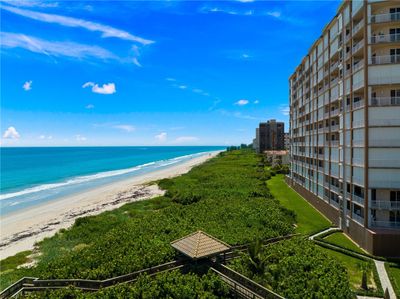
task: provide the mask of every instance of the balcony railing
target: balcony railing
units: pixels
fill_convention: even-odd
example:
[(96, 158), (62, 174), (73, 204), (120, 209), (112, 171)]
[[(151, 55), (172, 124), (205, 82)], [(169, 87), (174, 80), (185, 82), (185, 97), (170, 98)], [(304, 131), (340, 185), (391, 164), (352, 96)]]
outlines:
[(354, 74), (356, 72), (364, 66), (364, 60), (361, 60), (359, 61), (355, 64), (353, 66), (353, 70)]
[(358, 100), (360, 101), (353, 102), (353, 109), (357, 109), (364, 106), (364, 100)]
[(400, 126), (400, 118), (391, 119), (387, 118), (388, 119), (370, 119), (369, 121), (369, 125), (372, 126)]
[(380, 43), (395, 42), (399, 42), (400, 40), (400, 34), (398, 33), (394, 34), (378, 35), (376, 35), (371, 37), (371, 43), (373, 44)]
[(330, 128), (331, 131), (338, 131), (339, 129), (339, 124), (335, 124), (337, 125), (332, 125)]
[(359, 50), (359, 49), (363, 47), (364, 43), (364, 40), (362, 40), (360, 41), (354, 45), (353, 46), (353, 51), (352, 49), (353, 54)]
[(334, 147), (338, 147), (339, 145), (339, 140), (331, 140), (330, 143), (331, 146)]
[(375, 98), (371, 98), (370, 103), (371, 106), (400, 106), (400, 97), (373, 97)]
[(378, 23), (394, 21), (399, 21), (400, 19), (400, 13), (389, 13), (385, 14), (381, 14), (371, 15), (370, 20), (371, 23)]
[(352, 33), (353, 35), (355, 34), (363, 27), (364, 23), (364, 19), (362, 19), (358, 24), (353, 27)]
[(391, 64), (400, 63), (400, 55), (396, 55), (387, 55), (375, 56), (371, 57), (370, 61), (369, 63), (374, 65), (385, 64)]
[(332, 110), (330, 114), (331, 117), (333, 117), (339, 114), (340, 110), (338, 109), (334, 109), (336, 110)]
[(378, 209), (398, 210), (400, 210), (400, 201), (391, 201), (378, 200), (374, 201), (371, 201), (371, 208)]
[(359, 196), (355, 194), (353, 194), (352, 197), (353, 202), (355, 202), (359, 204), (364, 205), (364, 198)]
[(353, 213), (352, 215), (352, 219), (356, 221), (361, 224), (364, 224), (364, 218), (358, 215)]
[(371, 222), (371, 226), (376, 227), (393, 228), (400, 228), (400, 221), (378, 221), (372, 220)]

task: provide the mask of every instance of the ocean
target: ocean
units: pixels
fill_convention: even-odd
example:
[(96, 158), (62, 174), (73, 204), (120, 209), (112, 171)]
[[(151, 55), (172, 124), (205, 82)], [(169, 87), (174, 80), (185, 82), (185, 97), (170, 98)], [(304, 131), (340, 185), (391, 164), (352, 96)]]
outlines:
[(0, 215), (5, 215), (11, 213), (79, 192), (87, 190), (122, 179), (139, 175), (181, 163), (213, 151), (226, 149), (221, 146), (190, 146), (150, 147), (142, 146), (140, 147), (38, 147), (12, 148), (4, 147), (0, 148), (1, 160)]

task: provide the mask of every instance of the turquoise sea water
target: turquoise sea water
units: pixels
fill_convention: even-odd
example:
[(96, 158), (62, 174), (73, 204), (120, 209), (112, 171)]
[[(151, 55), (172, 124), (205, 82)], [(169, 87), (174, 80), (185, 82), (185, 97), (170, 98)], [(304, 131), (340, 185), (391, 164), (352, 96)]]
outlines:
[(190, 147), (62, 147), (10, 148), (1, 148), (0, 214), (3, 215), (36, 205), (65, 196), (128, 177), (134, 176), (175, 165), (216, 150), (221, 150), (225, 148), (216, 146), (198, 147)]

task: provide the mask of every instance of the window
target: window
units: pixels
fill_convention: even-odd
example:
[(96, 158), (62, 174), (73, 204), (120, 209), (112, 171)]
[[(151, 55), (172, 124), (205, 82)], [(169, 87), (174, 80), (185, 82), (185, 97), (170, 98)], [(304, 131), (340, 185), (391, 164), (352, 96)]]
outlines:
[(390, 37), (390, 41), (393, 42), (400, 41), (400, 28), (391, 28), (389, 31)]
[(400, 89), (396, 89), (398, 90), (391, 90), (391, 105), (396, 105), (400, 104)]
[(390, 11), (391, 16), (391, 20), (393, 21), (395, 20), (399, 20), (400, 18), (400, 7), (396, 7), (398, 8), (390, 8), (389, 13)]
[(393, 63), (399, 63), (400, 61), (400, 48), (395, 48), (397, 49), (390, 49), (390, 62)]
[(399, 201), (400, 203), (400, 191), (391, 191), (390, 194), (390, 201)]

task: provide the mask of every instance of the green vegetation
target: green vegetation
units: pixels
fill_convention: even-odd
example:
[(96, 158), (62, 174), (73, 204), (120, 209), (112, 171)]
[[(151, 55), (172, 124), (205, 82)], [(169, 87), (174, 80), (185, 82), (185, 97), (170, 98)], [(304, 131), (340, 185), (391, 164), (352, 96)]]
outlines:
[(265, 286), (274, 290), (287, 298), (352, 298), (353, 294), (350, 290), (348, 276), (345, 268), (333, 258), (329, 258), (321, 249), (310, 241), (299, 238), (280, 242), (269, 246), (265, 248), (254, 245), (248, 253), (231, 262), (230, 266), (244, 275)]
[(27, 257), (33, 252), (29, 251), (24, 251), (0, 261), (0, 274), (3, 275), (7, 273), (11, 272), (19, 266), (24, 264), (30, 261), (31, 260)]
[(337, 232), (329, 235), (323, 239), (324, 241), (334, 245), (340, 246), (340, 247), (354, 251), (362, 254), (366, 253), (352, 241), (343, 233), (341, 232)]
[(267, 184), (269, 188), (272, 195), (286, 208), (295, 212), (297, 224), (296, 232), (305, 234), (309, 234), (328, 228), (331, 224), (329, 220), (328, 220), (311, 205), (304, 199), (287, 185), (284, 180), (284, 175), (280, 174), (272, 177)]
[(167, 190), (165, 196), (146, 201), (128, 204), (118, 209), (95, 216), (79, 218), (71, 229), (61, 231), (51, 238), (46, 239), (38, 244), (41, 255), (36, 266), (30, 269), (15, 269), (1, 276), (2, 289), (22, 276), (30, 276), (44, 278), (66, 278), (103, 279), (136, 271), (144, 268), (173, 260), (177, 255), (169, 243), (194, 231), (200, 229), (232, 245), (249, 243), (256, 239), (264, 239), (293, 233), (294, 215), (280, 206), (279, 202), (271, 197), (266, 186), (264, 168), (257, 156), (250, 151), (232, 151), (224, 153), (200, 166), (193, 169), (187, 174), (170, 180), (161, 180), (160, 185)]
[[(376, 282), (380, 279), (377, 276), (376, 271), (374, 271), (375, 267), (372, 261), (354, 257), (349, 255), (326, 248), (321, 248), (326, 254), (337, 261), (341, 264), (347, 269), (348, 277), (350, 282), (350, 286), (353, 291), (361, 294), (365, 293), (370, 295), (375, 294), (381, 295), (382, 291), (379, 283)], [(367, 281), (367, 285), (370, 293), (365, 292), (361, 287), (362, 283), (363, 271), (366, 271)]]
[(395, 292), (397, 297), (400, 298), (400, 264), (389, 263), (385, 263), (385, 267), (389, 277), (392, 284), (392, 286)]
[(43, 293), (32, 293), (25, 298), (46, 298), (53, 299), (88, 298), (92, 299), (113, 298), (117, 299), (134, 298), (180, 298), (184, 299), (199, 298), (231, 298), (227, 287), (216, 274), (210, 272), (200, 277), (194, 273), (183, 274), (178, 271), (174, 271), (160, 274), (153, 278), (146, 276), (140, 277), (135, 283), (127, 284), (122, 284), (101, 290), (93, 293), (85, 292), (72, 288), (53, 291), (47, 291)]

